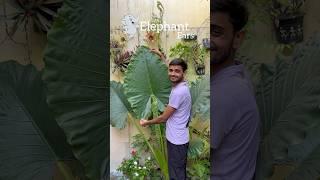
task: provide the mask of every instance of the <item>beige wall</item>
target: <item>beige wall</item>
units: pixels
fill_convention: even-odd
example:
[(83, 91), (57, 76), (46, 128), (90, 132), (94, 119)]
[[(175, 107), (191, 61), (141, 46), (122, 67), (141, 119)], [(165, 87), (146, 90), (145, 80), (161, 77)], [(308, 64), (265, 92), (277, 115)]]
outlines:
[[(198, 34), (199, 43), (203, 37), (209, 37), (209, 1), (205, 0), (165, 0), (167, 1), (161, 0), (164, 7), (164, 16), (163, 20), (167, 23), (171, 24), (188, 23), (191, 28), (191, 32)], [(129, 14), (139, 18), (139, 21), (149, 21), (153, 12), (158, 15), (158, 10), (156, 7), (156, 0), (113, 0), (110, 5), (111, 9), (111, 29), (115, 29), (120, 28), (122, 16)], [(111, 127), (110, 135), (111, 139), (110, 145), (111, 145), (110, 150), (111, 154), (110, 159), (110, 170), (113, 171), (118, 167), (124, 157), (129, 156), (130, 146), (130, 139), (136, 132), (135, 128), (131, 126), (131, 127), (120, 130)], [(162, 46), (168, 57), (170, 47), (179, 41), (176, 32), (169, 32), (167, 33), (163, 32), (161, 37), (162, 41)], [(143, 39), (145, 34), (141, 33), (140, 34), (129, 40), (127, 49), (132, 50), (136, 45), (144, 43)], [(121, 80), (117, 72), (113, 74), (110, 70), (110, 78), (117, 81)], [(186, 76), (190, 80), (194, 80), (194, 70), (190, 68), (190, 73)], [(206, 67), (207, 74), (209, 71), (209, 59), (207, 61)]]

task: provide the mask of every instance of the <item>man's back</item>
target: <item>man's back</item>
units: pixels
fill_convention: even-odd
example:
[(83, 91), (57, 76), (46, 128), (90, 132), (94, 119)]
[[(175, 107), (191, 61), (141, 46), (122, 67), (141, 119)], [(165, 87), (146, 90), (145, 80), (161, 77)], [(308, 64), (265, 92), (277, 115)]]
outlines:
[(251, 83), (246, 73), (243, 65), (233, 65), (221, 70), (214, 75), (211, 82), (211, 109), (212, 127), (211, 131), (212, 135), (211, 142), (212, 153), (211, 157), (212, 179), (217, 180), (247, 180), (252, 179), (255, 171), (256, 161), (259, 143), (260, 131), (260, 122), (259, 115)]
[(172, 143), (178, 145), (185, 144), (189, 142), (189, 131), (187, 125), (190, 115), (192, 103), (191, 100), (191, 95), (186, 81), (183, 81), (178, 84), (174, 87), (172, 89), (169, 100), (169, 104), (168, 105), (176, 109), (176, 110), (172, 116), (167, 120), (166, 125), (166, 138)]

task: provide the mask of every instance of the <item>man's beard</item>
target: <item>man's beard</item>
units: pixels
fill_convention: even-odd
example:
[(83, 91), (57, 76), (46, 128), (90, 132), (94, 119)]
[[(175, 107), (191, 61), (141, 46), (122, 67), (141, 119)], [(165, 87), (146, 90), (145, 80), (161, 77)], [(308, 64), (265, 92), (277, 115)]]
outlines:
[(178, 78), (175, 80), (171, 80), (171, 77), (169, 78), (171, 82), (175, 84), (180, 83), (183, 79), (183, 77)]
[[(221, 64), (225, 62), (227, 60), (233, 55), (234, 51), (234, 48), (233, 50), (232, 45), (230, 45), (228, 49), (222, 52), (222, 54), (218, 56), (218, 57), (212, 54), (211, 53), (211, 57), (210, 64), (216, 65)], [(214, 47), (210, 50), (217, 52), (218, 52), (218, 49)]]
[(232, 45), (234, 40), (234, 36), (233, 36), (228, 48), (222, 51), (222, 53), (218, 58), (216, 53), (217, 53), (219, 49), (212, 40), (210, 46), (211, 47), (210, 50), (212, 52), (215, 52), (215, 55), (213, 55), (213, 53), (210, 54), (211, 59), (210, 62), (211, 65), (215, 65), (222, 64), (232, 56), (235, 52)]

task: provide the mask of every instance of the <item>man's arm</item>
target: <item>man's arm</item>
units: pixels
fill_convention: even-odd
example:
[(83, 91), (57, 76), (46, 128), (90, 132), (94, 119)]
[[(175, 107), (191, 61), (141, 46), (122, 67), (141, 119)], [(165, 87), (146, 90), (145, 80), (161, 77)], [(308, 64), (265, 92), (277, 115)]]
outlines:
[(169, 62), (166, 60), (166, 57), (164, 53), (157, 49), (151, 49), (150, 51), (158, 55), (163, 62), (168, 65)]
[(155, 124), (165, 123), (169, 118), (175, 111), (176, 109), (168, 105), (165, 109), (163, 113), (159, 116), (151, 120), (147, 120), (143, 119), (140, 120), (140, 124), (141, 126), (145, 126)]

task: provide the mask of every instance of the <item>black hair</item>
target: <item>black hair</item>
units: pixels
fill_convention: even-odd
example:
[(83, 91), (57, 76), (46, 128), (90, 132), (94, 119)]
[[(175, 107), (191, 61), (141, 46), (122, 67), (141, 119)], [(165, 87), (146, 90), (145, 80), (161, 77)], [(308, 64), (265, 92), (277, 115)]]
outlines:
[(182, 67), (183, 71), (183, 72), (187, 70), (188, 66), (186, 62), (182, 59), (180, 58), (175, 58), (177, 59), (173, 59), (169, 64), (169, 66), (172, 65), (178, 65)]
[(212, 1), (210, 9), (211, 13), (216, 12), (220, 12), (229, 14), (230, 20), (230, 21), (232, 24), (235, 32), (239, 31), (246, 25), (248, 21), (249, 13), (245, 4), (245, 3), (240, 0), (214, 0)]

